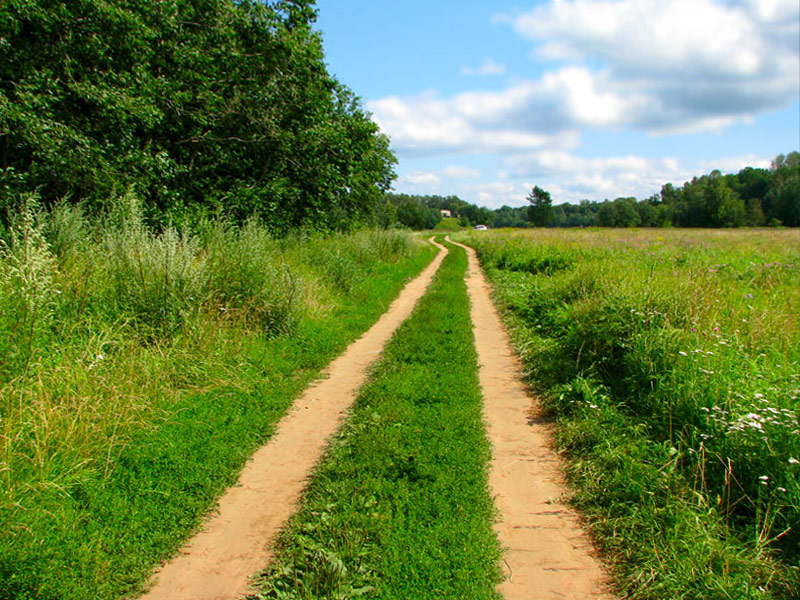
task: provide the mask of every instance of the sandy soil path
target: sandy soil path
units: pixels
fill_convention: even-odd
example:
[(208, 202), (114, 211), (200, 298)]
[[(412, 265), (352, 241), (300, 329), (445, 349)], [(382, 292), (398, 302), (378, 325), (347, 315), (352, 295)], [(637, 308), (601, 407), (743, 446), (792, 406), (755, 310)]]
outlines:
[(573, 511), (559, 500), (568, 491), (563, 479), (560, 463), (550, 444), (551, 434), (547, 426), (541, 422), (535, 401), (529, 394), (521, 378), (522, 368), (511, 347), (510, 340), (490, 296), (490, 288), (479, 265), (475, 250), (463, 245), (470, 259), (467, 284), (471, 302), (471, 311), (480, 367), (480, 380), (484, 395), (484, 413), (493, 450), (490, 474), (490, 487), (500, 514), (500, 520), (495, 529), (504, 548), (507, 579), (498, 587), (506, 600), (595, 599), (611, 599), (604, 591), (604, 574), (593, 554), (592, 546)]
[(247, 592), (251, 575), (264, 568), (271, 558), (270, 545), (279, 529), (293, 513), (311, 470), (320, 459), (329, 439), (340, 426), (355, 398), (357, 390), (366, 380), (368, 367), (377, 360), (383, 348), (399, 325), (409, 316), (429, 285), (447, 250), (436, 243), (440, 250), (436, 258), (418, 277), (408, 284), (381, 319), (327, 368), (322, 379), (311, 385), (283, 418), (269, 443), (257, 451), (242, 471), (238, 484), (228, 490), (219, 502), (218, 512), (174, 559), (156, 573), (153, 586), (142, 600), (232, 600)]

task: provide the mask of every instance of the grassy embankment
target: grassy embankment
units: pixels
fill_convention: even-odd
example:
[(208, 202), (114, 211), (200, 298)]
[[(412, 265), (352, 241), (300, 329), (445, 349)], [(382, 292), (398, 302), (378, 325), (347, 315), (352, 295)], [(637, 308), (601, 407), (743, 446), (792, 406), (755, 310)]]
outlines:
[(536, 231), (525, 233), (487, 233), (459, 236), (475, 246), (489, 275), (531, 379), (557, 422), (557, 444), (570, 459), (568, 473), (576, 492), (573, 501), (584, 512), (626, 598), (662, 600), (684, 598), (800, 598), (800, 311), (800, 236), (797, 231)]
[(459, 220), (456, 218), (449, 217), (451, 218), (444, 218), (438, 223), (434, 229), (434, 231), (439, 232), (455, 232), (463, 230), (465, 228), (461, 226)]
[(220, 222), (205, 223), (192, 235), (168, 229), (157, 236), (143, 226), (134, 197), (122, 199), (104, 224), (89, 223), (78, 209), (63, 207), (42, 216), (29, 204), (0, 247), (0, 492), (0, 599), (114, 599), (137, 590), (155, 564), (175, 552), (255, 449), (269, 438), (273, 426), (292, 400), (323, 367), (382, 314), (403, 284), (433, 258), (434, 248), (399, 232), (364, 232), (348, 236), (315, 236), (276, 240), (254, 223), (238, 229)]
[(462, 249), (452, 247), (432, 285), (410, 319), (396, 333), (359, 397), (348, 422), (332, 443), (323, 462), (318, 466), (303, 500), (303, 506), (281, 538), (277, 558), (260, 583), (262, 598), (340, 598), (367, 597), (397, 600), (426, 598), (495, 599), (501, 551), (491, 528), (494, 510), (487, 488), (487, 463), (490, 453), (481, 417), (481, 397), (464, 276), (467, 257)]

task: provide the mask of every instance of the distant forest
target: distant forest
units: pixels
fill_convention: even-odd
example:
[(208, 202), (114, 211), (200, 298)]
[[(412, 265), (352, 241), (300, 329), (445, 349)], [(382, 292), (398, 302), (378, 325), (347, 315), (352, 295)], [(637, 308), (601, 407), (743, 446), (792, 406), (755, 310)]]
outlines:
[(442, 219), (441, 209), (450, 211), (462, 226), (487, 225), (491, 227), (526, 227), (535, 226), (558, 227), (724, 227), (800, 226), (800, 153), (794, 152), (776, 157), (769, 169), (747, 167), (735, 174), (723, 175), (717, 170), (692, 180), (677, 188), (671, 183), (664, 185), (660, 193), (642, 200), (630, 196), (600, 202), (585, 200), (577, 204), (551, 205), (548, 193), (545, 205), (537, 204), (533, 192), (529, 198), (532, 205), (514, 208), (506, 206), (493, 210), (467, 203), (456, 196), (415, 196), (403, 194), (388, 194), (378, 209), (378, 220), (384, 226), (396, 223), (414, 229), (434, 228)]

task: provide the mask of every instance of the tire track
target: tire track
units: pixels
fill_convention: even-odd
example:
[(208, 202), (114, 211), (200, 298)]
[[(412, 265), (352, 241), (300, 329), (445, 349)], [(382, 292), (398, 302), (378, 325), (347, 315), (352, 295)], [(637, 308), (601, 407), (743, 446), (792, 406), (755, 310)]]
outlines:
[(475, 251), (467, 246), (453, 242), (467, 251), (469, 262), (467, 285), (471, 301), (471, 312), (480, 368), (479, 376), (484, 396), (484, 413), (492, 448), (492, 463), (488, 482), (501, 518), (494, 528), (505, 551), (506, 580), (498, 587), (506, 600), (584, 600), (595, 599), (611, 600), (606, 591), (606, 578), (587, 535), (581, 527), (577, 515), (560, 500), (568, 490), (564, 482), (559, 458), (551, 448), (551, 430), (539, 420), (539, 408), (523, 383), (521, 366), (512, 349), (509, 337), (491, 298), (490, 288), (480, 267)]
[(445, 247), (434, 243), (441, 250), (429, 266), (403, 289), (398, 297), (377, 323), (328, 366), (321, 379), (310, 386), (280, 421), (274, 435), (267, 444), (257, 451), (243, 469), (238, 484), (227, 491), (219, 501), (217, 512), (175, 558), (166, 564), (155, 575), (152, 587), (141, 600), (231, 600), (249, 592), (249, 577), (267, 565), (271, 558), (270, 546), (279, 530), (295, 510), (309, 474), (320, 459), (329, 440), (346, 417), (359, 389), (366, 379), (368, 368), (378, 359), (383, 348), (399, 325), (409, 316), (431, 282), (447, 252)]

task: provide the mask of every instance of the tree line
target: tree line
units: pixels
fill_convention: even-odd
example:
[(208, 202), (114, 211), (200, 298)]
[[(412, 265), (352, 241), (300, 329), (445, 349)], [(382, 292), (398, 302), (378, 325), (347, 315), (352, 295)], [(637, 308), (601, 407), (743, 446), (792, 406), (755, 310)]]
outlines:
[(378, 207), (377, 223), (383, 227), (400, 226), (418, 230), (434, 228), (442, 219), (441, 209), (449, 210), (462, 226), (469, 227), (480, 224), (496, 227), (723, 227), (800, 226), (800, 152), (777, 156), (769, 169), (747, 167), (734, 174), (723, 175), (717, 170), (692, 180), (677, 188), (671, 182), (663, 186), (661, 193), (642, 200), (627, 196), (601, 202), (585, 200), (577, 204), (554, 205), (550, 193), (538, 186), (533, 188), (527, 198), (529, 205), (515, 208), (505, 206), (494, 210), (468, 203), (456, 196), (387, 194)]
[(112, 199), (129, 193), (140, 197), (153, 225), (220, 213), (237, 222), (255, 216), (277, 234), (300, 227), (340, 231), (366, 225), (432, 228), (442, 219), (441, 210), (450, 210), (462, 226), (520, 227), (633, 226), (729, 227), (775, 225), (800, 226), (800, 152), (777, 156), (770, 169), (747, 168), (731, 176), (715, 171), (677, 187), (667, 183), (658, 194), (643, 200), (629, 198), (553, 206), (549, 194), (537, 187), (532, 191), (530, 207), (487, 209), (453, 196), (417, 196), (389, 193), (397, 157), (353, 92), (327, 72), (321, 37), (313, 28), (316, 17), (315, 0), (15, 0), (0, 3), (0, 231), (23, 196), (34, 194), (47, 206), (63, 201), (82, 205), (90, 214), (104, 211)]
[(461, 226), (467, 227), (482, 224), (498, 227), (526, 227), (525, 215), (527, 208), (516, 208), (504, 207), (498, 210), (493, 210), (469, 203), (454, 195), (443, 196), (437, 195), (413, 195), (398, 193), (388, 193), (377, 208), (376, 224), (385, 228), (398, 226), (417, 230), (432, 229), (443, 220), (442, 210), (449, 211)]
[(631, 197), (621, 197), (611, 201), (595, 202), (583, 201), (578, 204), (564, 204), (553, 206), (548, 194), (536, 186), (529, 196), (529, 224), (533, 226), (564, 227), (600, 226), (605, 227), (723, 227), (800, 226), (800, 153), (795, 151), (785, 155), (780, 155), (773, 160), (770, 169), (747, 167), (734, 174), (723, 175), (718, 169), (675, 188), (671, 183), (664, 185), (660, 193), (642, 200)]
[(395, 158), (388, 143), (352, 92), (327, 72), (320, 35), (312, 29), (316, 16), (313, 0), (103, 0), (4, 0), (0, 5), (0, 209), (35, 192), (46, 206), (62, 199), (100, 210), (112, 197), (132, 191), (141, 197), (153, 220), (224, 210), (232, 218), (241, 219), (256, 215), (277, 233), (305, 225), (325, 229), (347, 229), (374, 218), (375, 210), (394, 177)]

